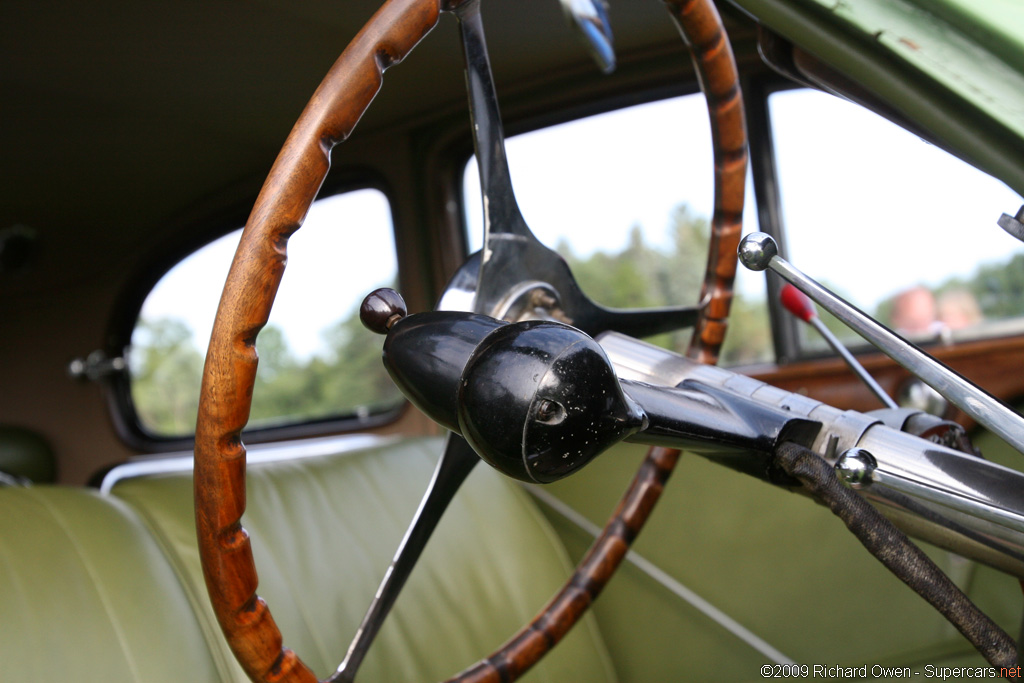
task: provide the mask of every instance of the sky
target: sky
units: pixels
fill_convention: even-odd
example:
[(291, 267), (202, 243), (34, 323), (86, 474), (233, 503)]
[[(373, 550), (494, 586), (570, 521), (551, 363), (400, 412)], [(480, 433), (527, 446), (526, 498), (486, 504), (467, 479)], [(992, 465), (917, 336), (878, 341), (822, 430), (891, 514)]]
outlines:
[[(968, 276), (980, 263), (1002, 261), (1024, 246), (996, 225), (1001, 213), (1015, 214), (1021, 205), (1021, 197), (1007, 186), (893, 124), (852, 104), (818, 93), (792, 92), (776, 95), (772, 107), (774, 130), (777, 158), (790, 257), (800, 267), (820, 278), (840, 284), (858, 302), (869, 308), (891, 293), (918, 284), (935, 285), (950, 275)], [(802, 114), (813, 105), (814, 119)]]
[[(1022, 198), (1000, 182), (861, 107), (818, 92), (791, 91), (773, 95), (770, 103), (789, 254), (794, 264), (815, 278), (837, 283), (859, 304), (869, 308), (899, 288), (936, 283), (951, 274), (968, 275), (979, 263), (1002, 259), (1024, 246), (995, 225), (1000, 213), (1016, 213)], [(586, 254), (597, 248), (614, 250), (624, 246), (628, 227), (639, 222), (654, 241), (666, 239), (669, 212), (681, 200), (707, 216), (712, 206), (711, 154), (705, 105), (700, 95), (640, 106), (641, 124), (625, 124), (632, 112), (619, 112), (515, 138), (507, 145), (513, 182), (526, 222), (549, 246), (565, 235), (578, 253)], [(744, 232), (757, 230), (753, 195), (749, 182)], [(741, 274), (738, 285), (746, 291), (763, 291), (762, 279)], [(480, 215), (479, 203), (467, 199), (469, 219)], [(481, 230), (479, 218), (471, 227), (471, 235)], [(470, 177), (475, 192), (479, 192), (476, 177)]]
[[(322, 331), (349, 314), (368, 292), (393, 282), (397, 271), (390, 209), (384, 194), (377, 190), (367, 189), (327, 198), (314, 203), (302, 228), (289, 239), (288, 264), (271, 313), (270, 323), (282, 328), (291, 348), (299, 358), (305, 358), (324, 349)], [(176, 317), (185, 321), (193, 331), (199, 348), (205, 352), (223, 285), (240, 236), (240, 230), (228, 234), (192, 255), (169, 272), (145, 301), (141, 314), (142, 318)]]
[[(859, 306), (870, 309), (882, 298), (919, 283), (934, 284), (952, 274), (967, 275), (980, 263), (1001, 260), (1024, 246), (995, 226), (1000, 213), (1016, 213), (1022, 198), (999, 182), (859, 107), (820, 93), (795, 91), (772, 95), (773, 128), (790, 257), (794, 264), (816, 279), (834, 283)], [(527, 223), (549, 247), (564, 237), (578, 255), (622, 249), (631, 225), (641, 225), (649, 242), (666, 244), (670, 210), (684, 200), (701, 215), (710, 215), (713, 190), (712, 167), (706, 108), (702, 96), (696, 95), (630, 108), (519, 136), (507, 142), (514, 189)], [(282, 327), (292, 347), (301, 358), (322, 350), (322, 328), (348, 314), (367, 292), (394, 279), (394, 265), (390, 213), (383, 193), (366, 190), (316, 202), (304, 227), (289, 242), (289, 263), (270, 321)], [(145, 302), (143, 317), (173, 315), (186, 320), (205, 349), (221, 289), (238, 234), (220, 240), (174, 269)], [(480, 198), (475, 166), (466, 172), (467, 216), (473, 245), (482, 242)], [(753, 295), (763, 290), (763, 276), (741, 272), (737, 286)], [(749, 182), (745, 232), (756, 229)]]

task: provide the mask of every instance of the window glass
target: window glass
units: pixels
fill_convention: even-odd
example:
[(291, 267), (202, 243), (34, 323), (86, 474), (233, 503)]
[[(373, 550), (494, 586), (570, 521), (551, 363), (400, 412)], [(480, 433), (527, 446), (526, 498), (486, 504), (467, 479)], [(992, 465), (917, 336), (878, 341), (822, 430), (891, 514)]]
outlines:
[[(696, 303), (707, 259), (708, 226), (713, 206), (713, 164), (707, 109), (703, 96), (698, 94), (630, 107), (511, 137), (506, 145), (515, 192), (525, 219), (540, 240), (566, 257), (583, 290), (595, 301), (612, 307), (645, 307)], [(737, 291), (722, 363), (739, 363), (769, 360), (772, 354), (763, 275), (741, 271), (737, 277)], [(477, 166), (474, 158), (467, 166), (464, 179), (465, 207), (471, 250), (479, 249), (483, 240), (482, 213)], [(649, 340), (684, 352), (692, 335), (687, 330)], [(754, 225), (753, 193), (748, 188), (745, 222)]]
[[(358, 307), (364, 295), (376, 287), (396, 285), (397, 273), (390, 208), (383, 193), (369, 189), (318, 199), (312, 206), (302, 229), (289, 239), (287, 267), (269, 321), (256, 340), (260, 358), (249, 427), (264, 427), (346, 415), (362, 416), (395, 406), (401, 398), (380, 361), (381, 339), (363, 328), (358, 319)], [(223, 283), (241, 233), (240, 229), (198, 250), (167, 273), (146, 298), (133, 333), (129, 355), (132, 396), (142, 427), (159, 436), (180, 436), (194, 432), (202, 368)]]
[[(917, 342), (952, 341), (1024, 330), (1024, 262), (1024, 246), (995, 224), (1001, 213), (1015, 214), (1022, 199), (1001, 182), (859, 106), (817, 91), (797, 90), (772, 94), (769, 101), (789, 256), (795, 265), (886, 325)], [(864, 343), (855, 333), (823, 314), (826, 323), (851, 343)], [(824, 348), (824, 342), (812, 331), (802, 328), (805, 349)]]

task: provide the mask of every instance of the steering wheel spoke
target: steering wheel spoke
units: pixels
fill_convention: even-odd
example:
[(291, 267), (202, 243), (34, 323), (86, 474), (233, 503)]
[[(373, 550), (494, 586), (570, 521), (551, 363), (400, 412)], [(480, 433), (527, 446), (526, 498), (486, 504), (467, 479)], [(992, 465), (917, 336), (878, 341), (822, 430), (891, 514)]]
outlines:
[(410, 575), (422, 552), (452, 500), (466, 478), (480, 460), (474, 451), (462, 437), (449, 432), (445, 449), (439, 460), (429, 485), (367, 612), (362, 621), (336, 674), (327, 680), (331, 683), (352, 683), (365, 656)]
[(539, 241), (526, 223), (516, 200), (507, 159), (503, 130), (480, 10), (480, 0), (467, 0), (455, 12), (460, 24), (465, 60), (474, 145), (478, 160), (484, 218), (484, 246), (482, 256), (467, 263), (461, 282), (455, 286), (473, 291), (472, 311), (510, 320), (547, 317), (571, 324), (593, 335), (610, 330), (641, 337), (692, 327), (697, 323), (704, 309), (704, 305), (638, 310), (610, 309), (597, 304), (584, 294), (564, 259)]

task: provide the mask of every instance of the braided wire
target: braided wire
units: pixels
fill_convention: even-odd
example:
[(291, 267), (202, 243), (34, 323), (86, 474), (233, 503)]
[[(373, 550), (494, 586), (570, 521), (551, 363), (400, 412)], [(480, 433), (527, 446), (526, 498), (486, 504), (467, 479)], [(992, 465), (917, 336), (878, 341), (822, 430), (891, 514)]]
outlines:
[(941, 613), (994, 667), (1011, 669), (1017, 665), (1017, 646), (1013, 639), (975, 605), (918, 546), (863, 498), (842, 484), (830, 464), (814, 452), (802, 446), (787, 441), (777, 449), (775, 462), (783, 471), (799, 480), (811, 494), (825, 504), (840, 518), (863, 545), (888, 569)]

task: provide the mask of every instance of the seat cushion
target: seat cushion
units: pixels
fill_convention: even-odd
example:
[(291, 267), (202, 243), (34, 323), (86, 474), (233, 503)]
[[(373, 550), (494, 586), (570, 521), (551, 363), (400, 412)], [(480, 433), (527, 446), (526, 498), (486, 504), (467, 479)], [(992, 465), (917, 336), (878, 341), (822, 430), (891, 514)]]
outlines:
[(124, 503), (102, 497), (88, 490), (42, 487), (0, 488), (0, 676), (4, 681), (42, 681), (69, 678), (79, 681), (136, 681), (149, 683), (217, 680), (227, 674), (226, 661), (218, 665), (219, 652), (213, 652), (179, 580), (144, 524)]
[[(322, 679), (337, 667), (427, 485), (444, 442), (438, 439), (399, 440), (349, 453), (253, 465), (248, 470), (247, 512), (242, 521), (250, 534), (260, 580), (259, 592), (267, 601), (286, 641)], [(571, 571), (563, 547), (527, 493), (485, 466), (478, 467), (457, 495), (364, 663), (360, 678), (367, 681), (440, 680), (476, 662), (505, 641), (547, 602)], [(112, 493), (136, 508), (152, 527), (178, 571), (205, 622), (215, 624), (206, 596), (195, 540), (190, 472), (120, 481)], [(614, 672), (594, 621), (588, 618), (525, 680), (542, 681), (614, 681)], [(233, 680), (246, 680), (239, 667), (234, 665)]]

